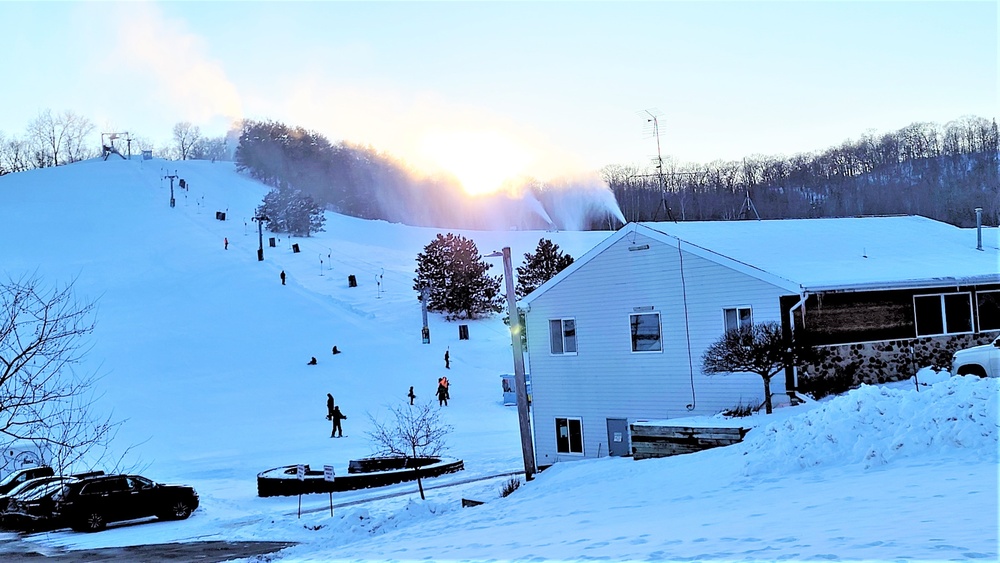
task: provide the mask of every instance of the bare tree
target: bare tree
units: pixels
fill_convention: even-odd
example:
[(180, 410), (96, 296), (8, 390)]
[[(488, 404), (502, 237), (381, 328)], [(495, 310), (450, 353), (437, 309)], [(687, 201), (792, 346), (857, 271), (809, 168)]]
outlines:
[[(384, 455), (410, 458), (439, 456), (446, 448), (444, 438), (453, 429), (440, 420), (439, 410), (429, 402), (419, 405), (401, 405), (389, 408), (393, 419), (383, 423), (369, 414), (373, 429), (368, 434), (377, 455)], [(418, 466), (414, 466), (421, 499), (426, 499)]]
[(227, 142), (225, 137), (216, 137), (214, 138), (202, 138), (189, 152), (189, 157), (193, 159), (208, 160), (214, 162), (218, 160), (228, 160), (228, 149)]
[(12, 137), (4, 141), (0, 148), (0, 164), (8, 173), (23, 172), (32, 168), (31, 152), (24, 140)]
[(173, 136), (175, 143), (175, 147), (181, 160), (186, 160), (192, 156), (193, 149), (200, 143), (201, 139), (200, 128), (191, 124), (190, 122), (178, 122), (173, 129)]
[(81, 375), (74, 370), (88, 352), (83, 340), (94, 330), (93, 316), (95, 304), (77, 302), (72, 293), (72, 284), (46, 292), (37, 278), (26, 276), (0, 284), (0, 439), (6, 444), (31, 444), (43, 455), (43, 461), (62, 471), (85, 456), (96, 453), (102, 458), (120, 424), (94, 413), (95, 398), (92, 392), (94, 375)]
[(88, 119), (70, 111), (65, 111), (58, 119), (58, 125), (63, 131), (63, 163), (74, 163), (95, 156), (98, 152), (94, 149), (94, 145), (89, 138), (95, 130), (94, 124)]
[(723, 336), (706, 350), (703, 356), (703, 373), (709, 374), (739, 372), (757, 373), (763, 378), (766, 413), (771, 415), (772, 409), (770, 386), (771, 378), (791, 366), (800, 358), (806, 357), (812, 349), (803, 343), (791, 343), (783, 338), (781, 326), (776, 322), (766, 322), (759, 324), (748, 325), (727, 331)]
[(46, 109), (30, 122), (27, 129), (27, 137), (35, 152), (33, 159), (37, 167), (57, 166), (77, 161), (90, 156), (85, 147), (88, 135), (93, 132), (94, 126), (89, 120), (69, 110), (60, 115), (53, 115), (52, 110)]

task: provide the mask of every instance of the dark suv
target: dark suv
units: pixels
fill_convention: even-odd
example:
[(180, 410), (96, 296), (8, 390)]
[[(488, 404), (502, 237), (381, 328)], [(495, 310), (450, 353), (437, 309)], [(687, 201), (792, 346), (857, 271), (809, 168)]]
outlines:
[(195, 490), (189, 486), (159, 484), (138, 475), (108, 475), (84, 479), (66, 484), (55, 500), (60, 519), (78, 531), (100, 531), (107, 523), (154, 516), (164, 519), (185, 519), (199, 506), (199, 498)]

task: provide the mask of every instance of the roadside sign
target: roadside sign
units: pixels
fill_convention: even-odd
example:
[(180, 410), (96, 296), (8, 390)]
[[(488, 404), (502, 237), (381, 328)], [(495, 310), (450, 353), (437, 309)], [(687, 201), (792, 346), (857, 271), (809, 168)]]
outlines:
[(305, 466), (299, 463), (296, 467), (296, 478), (301, 481), (303, 481), (305, 477)]
[[(335, 473), (334, 466), (330, 465), (324, 465), (324, 480), (327, 482), (333, 482), (335, 479)], [(331, 518), (334, 514), (334, 510), (332, 498), (332, 489), (329, 493), (330, 505), (330, 510)]]

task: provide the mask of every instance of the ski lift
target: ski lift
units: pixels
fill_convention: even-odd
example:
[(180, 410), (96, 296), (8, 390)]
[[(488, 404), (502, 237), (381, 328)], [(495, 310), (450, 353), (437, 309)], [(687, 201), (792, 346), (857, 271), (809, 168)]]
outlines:
[[(101, 133), (102, 149), (102, 157), (104, 161), (112, 154), (116, 154), (123, 159), (131, 159), (131, 144), (132, 140), (128, 132), (114, 132), (110, 133)], [(124, 136), (127, 148), (128, 158), (120, 152), (115, 145), (115, 141), (122, 137)]]

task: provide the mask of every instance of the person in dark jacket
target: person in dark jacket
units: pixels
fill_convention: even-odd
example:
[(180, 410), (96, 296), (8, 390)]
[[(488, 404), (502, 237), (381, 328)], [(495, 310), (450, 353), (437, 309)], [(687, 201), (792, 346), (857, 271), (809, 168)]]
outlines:
[(280, 273), (280, 278), (282, 285), (286, 285), (286, 275), (283, 269)]
[(334, 406), (332, 414), (333, 427), (332, 430), (331, 437), (343, 437), (341, 422), (341, 420), (348, 418), (340, 410), (339, 406)]
[(332, 420), (333, 413), (334, 409), (334, 398), (329, 392), (327, 395), (327, 406), (328, 412), (327, 417), (326, 415), (327, 420)]
[(439, 402), (439, 406), (447, 406), (448, 394), (448, 389), (444, 384), (439, 378), (439, 383), (436, 394), (438, 398)]
[(410, 405), (414, 404), (415, 395), (413, 386), (410, 386), (409, 391), (407, 396), (410, 400)]
[(446, 351), (444, 355), (444, 360), (446, 369), (450, 369), (450, 354), (448, 349), (446, 349)]

